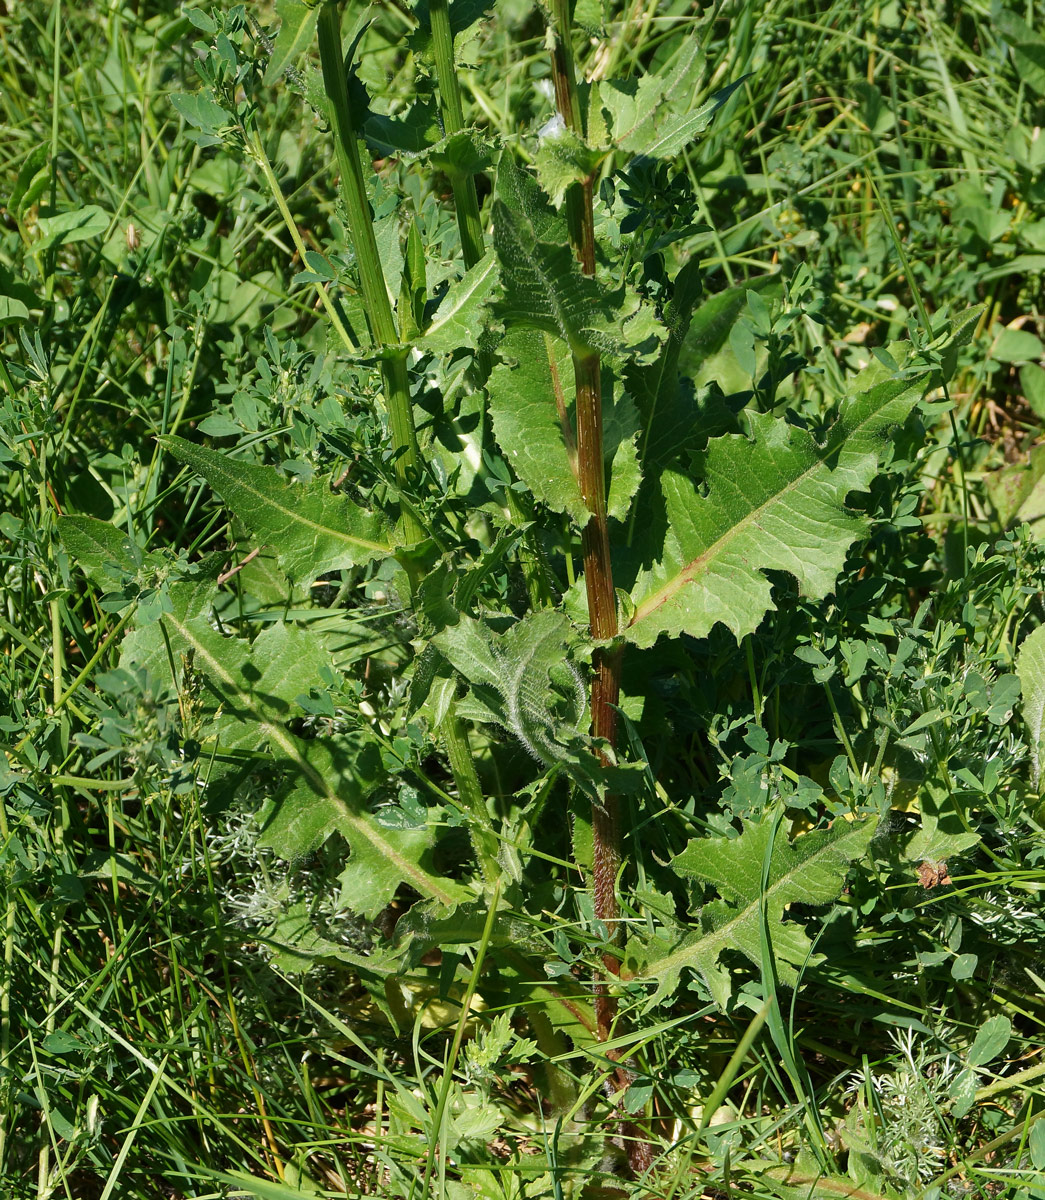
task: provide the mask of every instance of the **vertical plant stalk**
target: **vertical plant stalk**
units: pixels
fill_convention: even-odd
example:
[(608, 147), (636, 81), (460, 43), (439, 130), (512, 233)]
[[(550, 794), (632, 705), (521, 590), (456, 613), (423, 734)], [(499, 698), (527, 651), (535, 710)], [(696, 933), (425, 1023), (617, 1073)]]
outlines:
[[(577, 450), (580, 489), (590, 515), (582, 536), (585, 581), (592, 638), (599, 642), (611, 642), (619, 634), (607, 522), (601, 391), (601, 359), (595, 351), (573, 354), (576, 394)], [(614, 887), (621, 858), (618, 798), (609, 795), (593, 807), (593, 887), (596, 917), (606, 924), (612, 942), (619, 937), (619, 911)], [(558, 110), (567, 127), (584, 137), (575, 80), (568, 0), (553, 0), (552, 73)], [(599, 647), (593, 656), (594, 674), (591, 691), (592, 735), (616, 746), (616, 705), (619, 700), (621, 653), (617, 648)], [(568, 188), (566, 199), (570, 240), (585, 275), (595, 274), (594, 231), (591, 181)], [(600, 1036), (608, 1038), (615, 1005), (602, 985), (596, 994), (596, 1012)], [(603, 959), (609, 973), (619, 974), (619, 960), (609, 953)]]
[[(376, 243), (342, 57), (339, 14), (335, 0), (327, 0), (321, 7), (317, 27), (324, 87), (331, 104), (342, 193), (356, 255), (368, 321), (373, 339), (384, 351), (381, 365), (393, 443), (399, 454), (394, 465), (401, 489), (416, 475), (420, 459), (410, 395), (407, 365), (408, 347), (402, 344), (401, 332), (394, 317)], [(485, 878), (491, 883), (497, 874), (496, 839), (490, 826), (464, 726), (452, 708), (440, 727), (460, 798), (473, 814), (471, 835)], [(467, 220), (462, 220), (462, 242), (468, 267), (483, 256), (483, 240), (474, 183), (470, 178), (472, 209)], [(408, 546), (424, 540), (424, 530), (411, 505), (402, 502), (402, 527)], [(456, 90), (456, 76), (453, 70), (453, 44), (444, 0), (445, 34), (441, 53), (445, 54), (448, 37), (450, 76)], [(463, 124), (459, 91), (455, 91), (457, 129)], [(418, 581), (416, 568), (406, 565), (413, 589)], [(406, 311), (400, 311), (401, 322), (408, 319)]]
[[(376, 242), (362, 168), (341, 48), (340, 21), (336, 0), (325, 0), (319, 11), (318, 34), (324, 89), (330, 102), (342, 196), (345, 205), (371, 336), (382, 352), (381, 369), (394, 448), (399, 452), (394, 466), (400, 487), (404, 489), (417, 474), (419, 455), (411, 403), (407, 365), (408, 348), (401, 345)], [(425, 533), (414, 511), (406, 503), (402, 507), (403, 532), (409, 545), (422, 541)]]
[[(454, 53), (453, 33), (450, 22), (448, 0), (430, 0), (429, 13), (436, 67), (437, 88), (444, 130), (448, 136), (464, 129), (463, 104)], [(474, 175), (451, 172), (450, 179), (465, 268), (469, 269), (481, 259), (486, 248)], [(525, 535), (532, 559), (524, 567), (531, 604), (536, 608), (547, 602), (549, 594), (545, 577), (543, 554), (536, 536), (530, 531)], [(519, 526), (533, 521), (532, 502), (526, 502), (510, 487), (505, 489), (505, 504), (512, 521)], [(490, 355), (482, 350), (477, 357), (478, 376), (488, 380), (492, 364)]]
[[(619, 631), (608, 529), (601, 387), (601, 358), (595, 351), (572, 355), (575, 378), (578, 470), (582, 496), (591, 515), (581, 536), (591, 635), (599, 645), (592, 656), (594, 675), (591, 688), (592, 734), (615, 750), (617, 735), (616, 707), (619, 702), (622, 648), (615, 644)], [(619, 943), (621, 930), (616, 881), (622, 858), (619, 798), (607, 792), (592, 808), (593, 850), (592, 886), (595, 916), (606, 925), (611, 943)], [(580, 109), (572, 44), (569, 0), (552, 0), (552, 74), (558, 111), (566, 127), (583, 139), (585, 132)], [(592, 178), (571, 186), (566, 193), (566, 212), (570, 242), (585, 275), (595, 275), (595, 249)], [(652, 1164), (652, 1149), (647, 1132), (632, 1120), (621, 1122), (629, 1164), (636, 1176), (646, 1172)], [(595, 980), (596, 1029), (601, 1040), (609, 1040), (616, 1017), (616, 1001), (605, 980)], [(607, 976), (619, 975), (620, 961), (614, 952), (602, 956)], [(615, 1071), (618, 1088), (626, 1089), (634, 1079), (630, 1071), (620, 1066)]]

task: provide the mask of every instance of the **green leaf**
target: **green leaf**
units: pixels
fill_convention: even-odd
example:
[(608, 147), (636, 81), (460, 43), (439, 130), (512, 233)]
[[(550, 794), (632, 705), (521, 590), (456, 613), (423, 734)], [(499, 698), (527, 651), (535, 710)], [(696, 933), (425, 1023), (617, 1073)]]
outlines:
[(447, 136), (428, 148), (427, 159), (431, 167), (452, 176), (465, 176), (478, 174), (484, 171), (493, 163), (493, 151), (490, 143), (479, 131), (469, 128), (460, 130)]
[[(520, 479), (536, 498), (554, 511), (566, 513), (582, 529), (591, 516), (582, 494), (577, 473), (575, 429), (575, 382), (572, 357), (564, 342), (535, 330), (513, 330), (502, 340), (501, 353), (516, 360), (514, 364), (503, 364), (494, 369), (489, 380), (489, 405), (498, 444)], [(608, 368), (602, 368), (604, 455), (608, 475), (607, 514), (623, 520), (641, 480), (635, 441), (640, 427), (634, 406)]]
[(609, 292), (594, 278), (583, 275), (571, 249), (564, 219), (557, 214), (532, 178), (515, 166), (509, 153), (504, 152), (499, 163), (494, 214), (494, 244), (500, 262), (504, 296), (495, 311), (507, 324), (539, 329), (562, 338), (579, 358), (596, 352), (614, 356), (627, 351), (649, 353), (657, 348), (660, 329), (652, 318), (651, 310), (625, 291)]
[(499, 365), (489, 379), (489, 405), (497, 440), (514, 471), (537, 499), (556, 512), (566, 512), (577, 525), (583, 528), (590, 516), (579, 486), (573, 415), (575, 400), (575, 387), (572, 357), (567, 346), (547, 333), (533, 330), (514, 330), (502, 341), (501, 352), (517, 360), (516, 365)]
[(134, 577), (140, 566), (141, 552), (128, 535), (110, 523), (86, 516), (62, 516), (57, 521), (58, 533), (63, 545), (76, 565), (98, 586), (109, 591), (122, 588), (127, 579)]
[(1045, 352), (1041, 340), (1034, 334), (1023, 330), (1013, 329), (1000, 329), (990, 350), (990, 357), (999, 362), (1008, 363), (1033, 361), (1040, 360)]
[(357, 912), (372, 916), (386, 905), (400, 883), (449, 907), (468, 893), (460, 885), (441, 876), (428, 861), (432, 832), (383, 828), (364, 803), (383, 775), (378, 747), (363, 733), (345, 733), (334, 739), (303, 739), (290, 732), (286, 724), (301, 713), (294, 699), (318, 681), (329, 659), (313, 634), (281, 622), (267, 627), (252, 644), (220, 634), (210, 618), (215, 585), (211, 579), (171, 587), (172, 609), (156, 625), (136, 630), (124, 641), (121, 666), (143, 665), (160, 678), (170, 678), (169, 655), (177, 662), (191, 658), (192, 670), (204, 678), (214, 719), (209, 731), (221, 752), (271, 756), (273, 768), (288, 778), (287, 786), (269, 808), (262, 841), (291, 861), (306, 856), (335, 831), (343, 835), (352, 852), (342, 877), (346, 902)]
[(706, 129), (715, 113), (744, 80), (739, 80), (718, 92), (697, 108), (692, 106), (706, 64), (699, 38), (694, 36), (687, 40), (674, 67), (664, 73), (648, 74), (637, 80), (609, 80), (592, 85), (589, 102), (589, 136), (596, 130), (605, 132), (607, 139), (627, 152), (651, 158), (667, 158), (675, 156), (695, 137)]
[(484, 307), (497, 281), (497, 262), (493, 252), (489, 252), (449, 288), (424, 334), (416, 339), (416, 345), (435, 354), (449, 354), (463, 348), (474, 348), (485, 325)]
[(766, 891), (762, 892), (763, 863), (772, 833), (771, 821), (748, 827), (738, 839), (708, 838), (693, 840), (671, 863), (678, 873), (715, 887), (722, 898), (706, 905), (700, 912), (700, 929), (684, 936), (675, 946), (629, 946), (629, 958), (638, 965), (637, 978), (658, 981), (653, 1001), (675, 989), (682, 968), (699, 970), (718, 1004), (726, 1005), (732, 989), (730, 974), (718, 961), (724, 950), (738, 950), (758, 966), (761, 962), (761, 903), (765, 906), (779, 982), (792, 987), (798, 982), (795, 967), (810, 959), (811, 944), (802, 926), (784, 918), (790, 904), (825, 905), (836, 899), (844, 882), (848, 864), (864, 854), (876, 829), (875, 821), (849, 822), (838, 819), (830, 829), (802, 835), (790, 843), (778, 837), (773, 846)]
[(978, 956), (971, 953), (957, 955), (951, 965), (951, 975), (954, 980), (959, 981), (973, 978), (978, 964)]
[(160, 445), (207, 480), (238, 518), (255, 534), (259, 541), (274, 547), (281, 567), (294, 582), (309, 582), (323, 573), (360, 565), (391, 554), (393, 548), (384, 519), (331, 492), (325, 481), (288, 483), (275, 468), (243, 463), (175, 436), (164, 436), (158, 439)]
[(980, 841), (980, 834), (968, 828), (950, 787), (934, 779), (926, 779), (918, 792), (920, 826), (904, 847), (904, 858), (911, 863), (943, 862), (969, 849)]
[(539, 183), (557, 208), (562, 205), (567, 189), (573, 184), (593, 178), (606, 152), (591, 148), (572, 130), (563, 128), (552, 134), (541, 137), (535, 160), (535, 166)]
[(97, 205), (88, 205), (52, 216), (43, 216), (39, 218), (38, 225), (42, 238), (37, 244), (36, 250), (45, 250), (57, 245), (67, 244), (102, 236), (108, 228), (111, 220), (110, 214)]
[(29, 316), (29, 311), (25, 304), (19, 300), (5, 295), (0, 295), (0, 326), (27, 320)]
[(302, 0), (276, 0), (275, 9), (281, 23), (264, 77), (264, 83), (268, 86), (275, 84), (288, 69), (292, 68), (297, 60), (311, 45), (314, 39), (319, 8), (305, 4)]
[(371, 919), (389, 903), (401, 883), (449, 908), (470, 895), (464, 887), (438, 873), (430, 860), (433, 837), (432, 829), (383, 828), (362, 802), (384, 774), (376, 744), (360, 736), (302, 741), (284, 732), (279, 748), (296, 769), (291, 784), (275, 801), (258, 844), (271, 846), (287, 860), (300, 860), (320, 847), (332, 833), (340, 833), (351, 846), (351, 855), (340, 877), (343, 905)]
[(972, 1068), (965, 1068), (955, 1077), (950, 1089), (951, 1111), (955, 1118), (960, 1119), (968, 1113), (974, 1104), (978, 1081), (976, 1073)]
[(1003, 528), (1009, 527), (1018, 516), (1025, 503), (1029, 500), (1045, 474), (1045, 445), (1031, 446), (1026, 460), (1007, 464), (986, 474), (984, 478), (987, 493), (996, 510), (998, 523)]
[(999, 9), (994, 18), (995, 26), (1011, 47), (1017, 73), (1022, 82), (1040, 96), (1045, 96), (1045, 40), (1020, 18), (1010, 11)]
[(235, 1188), (238, 1195), (247, 1195), (259, 1200), (313, 1200), (319, 1194), (316, 1187), (310, 1185), (306, 1190), (292, 1187), (285, 1183), (268, 1179), (238, 1171), (217, 1171), (204, 1167), (199, 1167), (201, 1172), (227, 1187)]
[(1033, 363), (1029, 363), (1020, 368), (1019, 376), (1022, 391), (1025, 399), (1038, 418), (1045, 421), (1045, 369)]
[(434, 645), (473, 687), (472, 708), (462, 702), (458, 710), (479, 720), (496, 722), (516, 737), (532, 756), (547, 767), (564, 769), (589, 796), (596, 796), (601, 788), (612, 785), (616, 790), (633, 790), (642, 783), (642, 772), (637, 768), (603, 766), (588, 744), (586, 681), (568, 653), (577, 638), (567, 617), (559, 611), (532, 611), (501, 635), (482, 622), (466, 616), (433, 638)]
[(1041, 784), (1043, 755), (1045, 757), (1045, 626), (1040, 626), (1025, 638), (1016, 657), (1015, 669), (1020, 681), (1023, 698), (1023, 718), (1027, 729), (1032, 767), (1032, 784), (1039, 789)]
[(985, 1022), (978, 1031), (968, 1054), (968, 1063), (975, 1067), (985, 1067), (1004, 1052), (1012, 1036), (1012, 1027), (1010, 1019), (1004, 1015), (996, 1015)]
[(427, 151), (441, 136), (441, 127), (435, 102), (423, 99), (414, 103), (403, 116), (393, 117), (371, 112), (365, 119), (363, 130), (367, 144), (371, 151), (381, 156), (418, 155)]
[(660, 555), (641, 568), (630, 594), (636, 608), (624, 635), (642, 648), (651, 646), (661, 634), (705, 637), (718, 621), (740, 638), (755, 629), (772, 604), (766, 570), (785, 570), (796, 577), (803, 595), (817, 599), (831, 591), (850, 545), (867, 527), (867, 522), (845, 510), (848, 493), (866, 487), (875, 474), (884, 436), (910, 413), (923, 391), (923, 381), (890, 380), (848, 400), (822, 446), (808, 432), (766, 413), (749, 415), (752, 440), (732, 434), (710, 442), (702, 465), (707, 494), (702, 496), (689, 476), (667, 469), (661, 481), (666, 520)]
[(1038, 1119), (1032, 1127), (1028, 1141), (1028, 1145), (1032, 1162), (1039, 1171), (1045, 1171), (1045, 1120)]
[(191, 125), (200, 129), (205, 133), (216, 137), (224, 130), (235, 124), (234, 117), (223, 107), (201, 94), (188, 94), (176, 93), (171, 96), (171, 102), (180, 115)]

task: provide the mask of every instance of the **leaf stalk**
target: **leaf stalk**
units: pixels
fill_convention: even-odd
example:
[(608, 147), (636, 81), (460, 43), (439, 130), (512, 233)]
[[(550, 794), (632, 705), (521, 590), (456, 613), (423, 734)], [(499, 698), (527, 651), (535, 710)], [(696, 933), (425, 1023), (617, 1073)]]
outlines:
[[(463, 105), (454, 55), (454, 45), (449, 13), (448, 0), (430, 0), (429, 11), (441, 112), (445, 135), (451, 135), (464, 129)], [(469, 269), (482, 258), (485, 246), (477, 192), (473, 175), (454, 172), (450, 177), (465, 266)]]
[[(419, 453), (413, 417), (407, 368), (408, 348), (401, 345), (377, 245), (361, 162), (356, 127), (342, 56), (339, 15), (336, 0), (326, 0), (320, 10), (317, 28), (324, 88), (330, 103), (341, 190), (356, 258), (367, 319), (374, 342), (382, 351), (381, 370), (394, 448), (399, 452), (394, 464), (399, 488), (405, 488), (418, 475)], [(408, 544), (416, 544), (424, 539), (424, 530), (411, 507), (403, 505), (401, 521)]]

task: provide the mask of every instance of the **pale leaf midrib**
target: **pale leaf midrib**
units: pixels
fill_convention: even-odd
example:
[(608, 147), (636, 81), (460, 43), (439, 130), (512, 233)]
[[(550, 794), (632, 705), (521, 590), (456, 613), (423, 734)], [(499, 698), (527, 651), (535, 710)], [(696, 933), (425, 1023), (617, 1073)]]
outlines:
[[(765, 895), (767, 902), (785, 885), (792, 883), (796, 875), (811, 865), (815, 865), (823, 855), (844, 844), (844, 836), (825, 843), (809, 857), (795, 864), (793, 868), (782, 875), (765, 892), (749, 902), (731, 919), (723, 925), (705, 933), (697, 940), (681, 947), (666, 957), (659, 959), (649, 968), (661, 973), (689, 965), (702, 947), (726, 942), (726, 935), (744, 921), (751, 920), (751, 909), (757, 909)], [(646, 978), (647, 972), (643, 971), (637, 978)], [(841, 855), (841, 862), (848, 861)], [(853, 832), (861, 827), (855, 826)]]
[[(634, 628), (658, 608), (669, 601), (691, 581), (701, 567), (723, 552), (724, 548), (758, 521), (769, 508), (777, 506), (825, 465), (827, 461), (840, 447), (834, 444), (834, 439), (829, 439), (823, 447), (815, 447), (816, 458), (808, 468), (735, 524), (702, 553), (689, 561), (668, 581), (644, 599), (636, 608), (627, 628)], [(839, 441), (848, 441), (863, 431), (880, 413), (882, 409), (877, 409)], [(891, 403), (900, 398), (901, 393), (885, 402)], [(844, 509), (844, 496), (840, 507)], [(726, 435), (736, 437), (742, 435)]]
[[(303, 516), (298, 512), (271, 498), (252, 484), (238, 477), (230, 471), (224, 477), (226, 482), (242, 490), (262, 503), (288, 518), (294, 523), (333, 537), (351, 545), (363, 547), (376, 552), (389, 552), (390, 546), (377, 543), (319, 523)], [(215, 489), (220, 491), (207, 474), (192, 464), (191, 459), (187, 459), (187, 465), (191, 466), (211, 482)], [(220, 477), (224, 468), (221, 464), (210, 464), (212, 472)], [(350, 501), (344, 500), (345, 505), (351, 505)]]
[(432, 324), (422, 336), (428, 338), (441, 332), (452, 322), (456, 321), (458, 316), (489, 276), (496, 268), (496, 258), (491, 254), (485, 269), (477, 274), (467, 289), (463, 291), (454, 307), (444, 314), (437, 310)]
[(400, 855), (388, 841), (377, 834), (366, 821), (352, 813), (345, 801), (331, 788), (324, 776), (305, 759), (286, 730), (261, 716), (253, 705), (252, 698), (239, 687), (234, 678), (197, 638), (192, 630), (168, 613), (162, 618), (171, 624), (185, 640), (189, 642), (209, 672), (225, 683), (230, 691), (243, 700), (243, 707), (255, 717), (258, 726), (267, 740), (276, 743), (322, 797), (336, 804), (346, 822), (396, 867), (402, 877), (416, 887), (418, 891), (449, 906), (455, 903), (455, 899), (450, 893), (439, 888), (425, 871)]

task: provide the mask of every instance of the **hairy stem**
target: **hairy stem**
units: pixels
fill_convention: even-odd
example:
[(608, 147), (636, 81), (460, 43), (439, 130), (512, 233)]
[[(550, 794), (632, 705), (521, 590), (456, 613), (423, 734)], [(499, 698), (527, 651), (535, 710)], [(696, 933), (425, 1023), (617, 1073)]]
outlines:
[[(419, 456), (406, 364), (407, 348), (402, 347), (377, 248), (342, 55), (339, 17), (336, 0), (327, 0), (319, 10), (318, 37), (325, 93), (330, 101), (342, 195), (356, 258), (369, 328), (375, 344), (383, 350), (381, 370), (394, 447), (399, 452), (394, 465), (399, 486), (404, 489), (416, 476)], [(402, 526), (408, 545), (421, 541), (425, 535), (414, 511), (403, 505)]]

